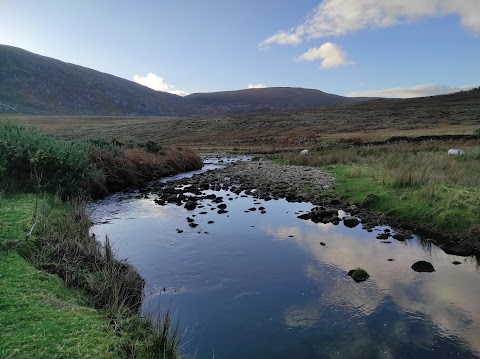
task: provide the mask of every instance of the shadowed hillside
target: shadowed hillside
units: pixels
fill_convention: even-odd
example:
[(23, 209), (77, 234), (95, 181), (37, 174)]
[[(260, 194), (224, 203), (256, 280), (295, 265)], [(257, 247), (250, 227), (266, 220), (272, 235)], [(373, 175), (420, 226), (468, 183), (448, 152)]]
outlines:
[(294, 109), (308, 108), (339, 104), (347, 104), (356, 103), (365, 99), (345, 97), (327, 93), (318, 90), (286, 87), (276, 87), (272, 88), (264, 88), (208, 93), (197, 93), (186, 96), (193, 104), (214, 107), (217, 112), (229, 112), (238, 113), (242, 112), (283, 111)]
[(192, 116), (228, 114), (250, 112), (264, 112), (281, 111), (329, 105), (354, 103), (361, 100), (329, 94), (316, 90), (297, 88), (269, 88), (198, 94), (182, 97), (148, 88), (131, 81), (90, 69), (32, 53), (15, 47), (0, 45), (0, 113), (8, 113), (54, 115), (135, 116)]
[(0, 45), (0, 111), (5, 113), (48, 114), (86, 115), (183, 115), (191, 113), (187, 101), (179, 96), (163, 92), (158, 92), (130, 81), (97, 71), (35, 54), (15, 47)]

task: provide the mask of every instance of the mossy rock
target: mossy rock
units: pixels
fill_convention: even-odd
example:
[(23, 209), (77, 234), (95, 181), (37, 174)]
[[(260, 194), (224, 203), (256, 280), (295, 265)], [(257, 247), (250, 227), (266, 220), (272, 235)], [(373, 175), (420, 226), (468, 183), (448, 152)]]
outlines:
[(356, 282), (360, 282), (364, 281), (370, 277), (369, 275), (364, 269), (360, 268), (355, 268), (357, 269), (350, 270), (347, 274), (347, 275), (352, 277)]

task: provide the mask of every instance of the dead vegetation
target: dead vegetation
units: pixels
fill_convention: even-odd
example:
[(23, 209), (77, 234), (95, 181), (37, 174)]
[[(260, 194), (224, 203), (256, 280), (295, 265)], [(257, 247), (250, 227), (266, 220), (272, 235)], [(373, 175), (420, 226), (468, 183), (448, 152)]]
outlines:
[(401, 100), (377, 100), (351, 105), (340, 105), (277, 113), (249, 113), (231, 116), (177, 117), (123, 117), (37, 116), (33, 117), (18, 116), (11, 119), (20, 122), (33, 124), (46, 131), (65, 139), (81, 138), (96, 139), (100, 133), (105, 137), (127, 138), (132, 137), (140, 141), (151, 139), (165, 146), (179, 145), (194, 148), (261, 148), (266, 149), (297, 148), (319, 145), (325, 142), (341, 140), (360, 140), (366, 142), (374, 140), (384, 140), (394, 136), (409, 136), (459, 134), (471, 134), (480, 127), (480, 97), (478, 93), (473, 92), (462, 95), (438, 96), (423, 99)]

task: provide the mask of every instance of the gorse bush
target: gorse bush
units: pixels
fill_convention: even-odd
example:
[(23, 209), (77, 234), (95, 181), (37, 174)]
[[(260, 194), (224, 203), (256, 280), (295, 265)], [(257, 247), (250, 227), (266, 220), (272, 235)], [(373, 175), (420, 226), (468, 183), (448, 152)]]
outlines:
[(0, 123), (0, 182), (3, 188), (7, 188), (15, 190), (30, 190), (37, 188), (51, 192), (59, 192), (64, 196), (69, 196), (77, 192), (81, 188), (85, 188), (87, 183), (93, 180), (98, 174), (94, 166), (90, 165), (89, 154), (89, 144), (82, 142), (65, 142), (41, 133), (34, 129), (10, 123)]
[(0, 123), (0, 182), (2, 190), (19, 191), (41, 190), (53, 193), (59, 193), (62, 197), (67, 198), (80, 194), (96, 197), (101, 197), (112, 191), (120, 190), (132, 185), (142, 185), (145, 181), (164, 176), (171, 175), (184, 171), (199, 169), (203, 165), (201, 159), (191, 150), (178, 148), (165, 151), (160, 145), (153, 141), (141, 142), (130, 141), (122, 142), (115, 139), (89, 141), (63, 141), (37, 131), (36, 129), (10, 123)]

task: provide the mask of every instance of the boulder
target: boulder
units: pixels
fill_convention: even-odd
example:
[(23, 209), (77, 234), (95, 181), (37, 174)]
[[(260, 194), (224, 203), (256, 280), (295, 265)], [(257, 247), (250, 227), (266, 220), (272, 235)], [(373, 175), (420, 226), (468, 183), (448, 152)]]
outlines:
[(343, 220), (344, 225), (349, 228), (353, 228), (357, 226), (360, 222), (360, 221), (357, 217), (349, 216), (347, 218), (346, 216)]
[(434, 272), (435, 270), (432, 264), (426, 261), (417, 261), (410, 267), (416, 272)]
[(369, 274), (364, 270), (360, 268), (356, 268), (358, 269), (350, 270), (347, 274), (347, 275), (353, 277), (351, 278), (357, 282), (361, 282), (364, 281), (369, 278)]
[(399, 233), (395, 233), (397, 234), (392, 235), (393, 238), (399, 241), (404, 241), (406, 239), (406, 235)]
[(190, 210), (194, 210), (197, 206), (196, 202), (192, 201), (187, 201), (184, 206), (186, 208), (184, 209)]

